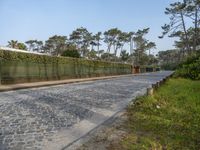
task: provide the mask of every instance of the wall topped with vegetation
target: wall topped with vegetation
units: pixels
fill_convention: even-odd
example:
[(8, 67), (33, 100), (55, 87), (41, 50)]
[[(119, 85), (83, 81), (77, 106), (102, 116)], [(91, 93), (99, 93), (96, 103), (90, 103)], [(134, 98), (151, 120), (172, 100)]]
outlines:
[(128, 64), (114, 63), (81, 59), (62, 57), (56, 57), (45, 55), (41, 55), (29, 53), (17, 52), (2, 50), (0, 50), (0, 72), (1, 84), (9, 84), (27, 82), (41, 81), (52, 80), (56, 80), (74, 78), (96, 77), (101, 76), (115, 75), (130, 74), (132, 71), (132, 67)]

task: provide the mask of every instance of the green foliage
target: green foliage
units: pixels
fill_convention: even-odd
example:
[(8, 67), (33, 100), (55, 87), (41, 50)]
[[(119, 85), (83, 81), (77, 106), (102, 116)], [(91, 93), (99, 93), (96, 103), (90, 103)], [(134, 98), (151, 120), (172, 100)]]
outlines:
[(195, 80), (200, 80), (200, 54), (196, 54), (190, 57), (182, 64), (180, 66), (175, 73), (175, 77), (180, 77), (189, 78)]
[(27, 48), (25, 44), (23, 43), (18, 43), (18, 49), (25, 50), (27, 50)]
[(0, 56), (1, 80), (3, 84), (11, 83), (30, 82), (34, 81), (62, 79), (73, 78), (77, 78), (90, 77), (101, 76), (112, 75), (127, 74), (131, 73), (131, 65), (125, 64), (115, 63), (96, 61), (66, 57), (54, 57), (46, 55), (40, 55), (28, 53), (16, 52), (10, 51), (0, 50)]
[(8, 41), (8, 47), (13, 48), (18, 48), (18, 41), (16, 40), (10, 40), (12, 41)]
[[(71, 34), (67, 36), (59, 35), (54, 35), (50, 37), (44, 42), (36, 39), (34, 40), (29, 40), (25, 42), (26, 46), (27, 46), (29, 51), (34, 52), (45, 53), (49, 55), (56, 56), (62, 56), (60, 55), (71, 57), (79, 57), (78, 54), (79, 53), (82, 57), (87, 59), (98, 60), (118, 62), (126, 62), (133, 63), (137, 59), (143, 61), (141, 65), (149, 63), (148, 59), (146, 59), (147, 55), (143, 55), (144, 51), (149, 50), (150, 54), (150, 49), (155, 48), (155, 43), (151, 42), (142, 36), (147, 35), (149, 28), (142, 30), (138, 30), (136, 33), (132, 31), (130, 32), (125, 32), (117, 28), (111, 28), (104, 32), (93, 33), (87, 30), (87, 28), (81, 27), (74, 30)], [(133, 53), (133, 44), (135, 35), (140, 37), (135, 41), (140, 45), (137, 49), (134, 54), (137, 55), (139, 51), (138, 57), (134, 57), (132, 55), (127, 58), (127, 52)], [(8, 42), (8, 47), (19, 49), (28, 49), (23, 45), (18, 45), (18, 41), (12, 40)], [(69, 49), (69, 45), (74, 45), (78, 53), (71, 50), (67, 52), (63, 52)], [(100, 47), (106, 43), (107, 48), (103, 50)], [(118, 53), (124, 50), (123, 56), (120, 57)], [(101, 43), (104, 42), (104, 44)], [(114, 52), (114, 54), (111, 53)]]
[(121, 50), (120, 56), (122, 61), (124, 61), (124, 62), (128, 60), (129, 56), (129, 52), (128, 54), (124, 49), (122, 52)]
[(68, 57), (79, 58), (80, 58), (80, 54), (76, 48), (77, 47), (73, 45), (69, 45), (64, 51), (62, 54), (62, 56)]
[(78, 51), (76, 50), (65, 50), (62, 54), (62, 56), (68, 57), (79, 58), (80, 58), (80, 55)]
[(94, 60), (97, 60), (98, 59), (97, 52), (98, 51), (92, 50), (87, 53), (87, 58)]
[(165, 64), (161, 64), (161, 68), (164, 70), (176, 70), (178, 67), (178, 63), (163, 63)]
[(168, 35), (173, 38), (174, 37), (178, 38), (178, 41), (175, 41), (175, 46), (185, 53), (190, 54), (198, 49), (198, 48), (200, 44), (199, 33), (200, 35), (199, 25), (200, 5), (199, 0), (187, 0), (179, 1), (177, 0), (170, 4), (171, 5), (167, 8), (166, 9), (165, 14), (169, 16), (170, 22), (162, 26), (163, 31), (161, 36), (159, 37), (162, 38), (166, 35)]
[(146, 51), (149, 50), (149, 51), (154, 48), (156, 48), (156, 44), (153, 42), (151, 42), (145, 38), (145, 34), (146, 35), (148, 34), (150, 29), (148, 28), (146, 28), (142, 30), (139, 30), (136, 32), (134, 37), (133, 38), (133, 42), (134, 40), (135, 47), (133, 55), (135, 58), (134, 64), (139, 65), (144, 65), (148, 64), (149, 60), (148, 55), (147, 56)]
[(43, 44), (43, 42), (42, 41), (34, 40), (31, 40), (24, 42), (29, 46), (29, 50), (32, 51), (42, 52)]
[(178, 68), (180, 63), (181, 63), (182, 59), (180, 58), (181, 52), (180, 50), (176, 49), (170, 49), (172, 50), (160, 51), (158, 53), (159, 64), (160, 63), (162, 69), (167, 70), (174, 70)]
[(143, 65), (148, 65), (149, 60), (149, 56), (145, 53), (141, 53), (139, 56), (139, 58), (136, 63), (136, 64)]
[(105, 53), (101, 55), (101, 59), (108, 61), (116, 61), (118, 58), (113, 54), (107, 53)]
[(153, 55), (149, 55), (148, 58), (148, 65), (154, 65), (158, 64), (158, 58), (157, 58)]
[(61, 36), (55, 35), (51, 37), (46, 41), (45, 40), (45, 45), (44, 47), (45, 51), (49, 51), (49, 53), (50, 53), (57, 56), (62, 53), (65, 49), (67, 38), (66, 36)]
[(104, 32), (104, 38), (105, 36), (104, 41), (108, 46), (108, 52), (110, 53), (112, 45), (114, 48), (115, 46), (114, 50), (115, 56), (117, 53), (118, 48), (119, 50), (121, 43), (120, 45), (119, 37), (121, 36), (122, 32), (122, 31), (117, 28), (111, 28), (113, 29), (109, 29), (109, 30)]
[(8, 41), (8, 47), (16, 49), (27, 50), (27, 48), (25, 44), (23, 43), (21, 43), (16, 40), (10, 40), (12, 41)]
[(128, 120), (124, 123), (123, 129), (127, 131), (127, 135), (123, 136), (125, 138), (115, 146), (119, 149), (128, 150), (143, 150), (156, 149), (160, 150), (164, 149), (169, 150), (195, 150), (200, 149), (199, 134), (200, 128), (199, 124), (200, 116), (200, 90), (199, 81), (193, 81), (185, 79), (170, 79), (169, 81), (156, 92), (155, 92), (154, 96), (146, 96), (138, 98), (134, 104), (129, 106), (127, 113), (128, 115)]
[(93, 39), (92, 35), (86, 28), (80, 27), (82, 28), (78, 28), (70, 34), (70, 40), (73, 44), (77, 44), (75, 45), (80, 48), (81, 56), (84, 56), (84, 58), (87, 54), (89, 45), (92, 43), (93, 46), (95, 44), (91, 41), (94, 40)]

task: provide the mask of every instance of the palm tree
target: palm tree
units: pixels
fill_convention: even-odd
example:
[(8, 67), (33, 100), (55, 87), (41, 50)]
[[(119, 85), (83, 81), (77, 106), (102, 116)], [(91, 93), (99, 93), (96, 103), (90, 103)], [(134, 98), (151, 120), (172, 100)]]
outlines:
[(12, 48), (16, 48), (17, 50), (18, 46), (18, 41), (16, 40), (10, 40), (12, 41), (8, 41), (8, 47)]

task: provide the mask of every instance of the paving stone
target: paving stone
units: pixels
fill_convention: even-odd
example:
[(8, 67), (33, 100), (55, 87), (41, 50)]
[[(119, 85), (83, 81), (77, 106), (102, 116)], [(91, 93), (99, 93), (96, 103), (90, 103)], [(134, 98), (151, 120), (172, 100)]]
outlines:
[(5, 92), (0, 92), (0, 150), (23, 150), (27, 149), (34, 150), (40, 150), (45, 140), (52, 141), (53, 135), (60, 131), (68, 129), (72, 126), (85, 119), (91, 118), (92, 116), (99, 115), (95, 110), (98, 109), (104, 109), (110, 111), (116, 111), (116, 106), (126, 99), (130, 99), (134, 92), (146, 88), (150, 85), (171, 74), (171, 72), (160, 72), (137, 76), (131, 75), (129, 76), (111, 79), (94, 81), (86, 83), (69, 84), (56, 86), (37, 88)]

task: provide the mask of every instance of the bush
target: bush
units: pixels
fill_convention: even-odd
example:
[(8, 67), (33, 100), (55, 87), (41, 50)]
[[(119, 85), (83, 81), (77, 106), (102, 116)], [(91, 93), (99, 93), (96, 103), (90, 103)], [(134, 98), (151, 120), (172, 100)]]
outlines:
[(65, 50), (62, 54), (62, 56), (67, 57), (80, 58), (80, 54), (79, 53), (77, 50)]
[(179, 66), (179, 64), (177, 63), (165, 63), (161, 65), (161, 68), (164, 70), (176, 70)]
[(67, 45), (65, 49), (61, 55), (65, 57), (71, 57), (76, 58), (80, 58), (80, 54), (76, 46), (74, 45), (68, 44), (70, 45)]
[(180, 77), (189, 78), (193, 80), (200, 80), (200, 56), (197, 52), (197, 54), (190, 57), (182, 64), (180, 66), (176, 71), (175, 73), (175, 77)]

